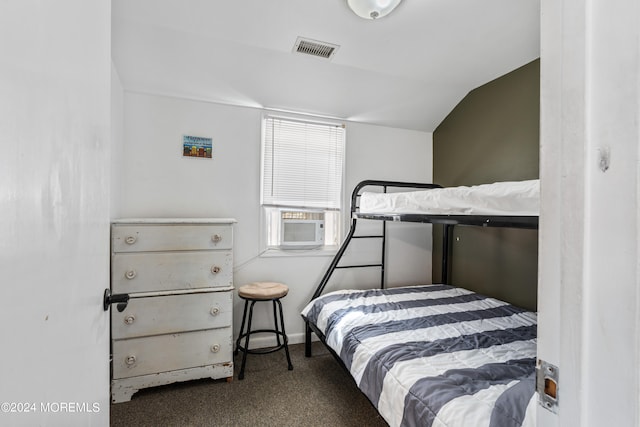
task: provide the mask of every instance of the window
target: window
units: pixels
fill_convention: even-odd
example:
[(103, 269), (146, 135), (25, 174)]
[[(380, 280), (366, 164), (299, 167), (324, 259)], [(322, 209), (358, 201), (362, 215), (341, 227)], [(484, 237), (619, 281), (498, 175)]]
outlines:
[(341, 229), (341, 220), (343, 172), (345, 141), (345, 128), (343, 124), (331, 123), (267, 115), (263, 120), (262, 155), (262, 180), (261, 203), (263, 209), (267, 248), (292, 249), (306, 249), (339, 245)]

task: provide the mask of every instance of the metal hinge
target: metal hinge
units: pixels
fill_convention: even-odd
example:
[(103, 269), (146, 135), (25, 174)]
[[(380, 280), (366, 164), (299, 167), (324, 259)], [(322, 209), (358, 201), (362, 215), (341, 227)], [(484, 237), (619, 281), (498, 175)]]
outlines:
[(554, 413), (557, 413), (558, 408), (559, 376), (559, 368), (545, 361), (539, 359), (536, 369), (536, 390), (538, 393), (538, 400), (540, 405)]

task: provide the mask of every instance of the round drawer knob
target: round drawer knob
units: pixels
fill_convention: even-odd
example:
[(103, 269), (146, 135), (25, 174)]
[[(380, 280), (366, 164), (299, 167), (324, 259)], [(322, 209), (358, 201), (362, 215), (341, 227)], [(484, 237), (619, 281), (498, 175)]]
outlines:
[(214, 274), (216, 274), (220, 272), (221, 270), (222, 269), (218, 266), (212, 266), (211, 268), (211, 272)]
[(126, 236), (124, 240), (126, 244), (131, 245), (135, 243), (137, 239), (135, 236)]
[(137, 274), (135, 270), (128, 270), (127, 272), (126, 270), (125, 277), (126, 279), (130, 280), (135, 278)]
[(217, 316), (220, 312), (220, 311), (219, 307), (215, 306), (211, 308), (210, 313), (213, 316)]
[(218, 234), (214, 234), (211, 238), (212, 242), (217, 243), (221, 241), (222, 240), (222, 236)]
[(124, 323), (128, 325), (130, 325), (134, 323), (135, 321), (135, 317), (133, 315), (129, 315), (124, 318)]
[(126, 365), (130, 367), (134, 365), (135, 365), (136, 361), (136, 357), (132, 355), (130, 355), (126, 357), (125, 360)]
[(215, 344), (213, 345), (212, 345), (210, 349), (211, 349), (211, 352), (216, 353), (220, 351), (220, 346), (219, 344)]

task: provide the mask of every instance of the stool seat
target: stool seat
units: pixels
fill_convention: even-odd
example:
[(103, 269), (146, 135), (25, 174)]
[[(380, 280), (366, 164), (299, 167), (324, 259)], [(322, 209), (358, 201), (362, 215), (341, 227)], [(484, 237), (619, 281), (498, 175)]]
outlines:
[(268, 300), (280, 298), (286, 296), (289, 290), (287, 286), (281, 283), (273, 282), (254, 282), (238, 287), (238, 295), (242, 298), (260, 300)]

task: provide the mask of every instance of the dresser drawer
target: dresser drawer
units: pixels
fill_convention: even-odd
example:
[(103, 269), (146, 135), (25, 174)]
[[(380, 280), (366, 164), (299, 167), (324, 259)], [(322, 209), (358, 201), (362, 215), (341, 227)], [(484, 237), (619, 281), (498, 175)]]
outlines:
[(202, 251), (135, 253), (119, 253), (112, 256), (111, 270), (112, 278), (112, 289), (114, 293), (125, 293), (148, 292), (231, 286), (233, 281), (233, 264), (232, 253), (229, 249), (220, 251)]
[(113, 341), (113, 378), (117, 379), (209, 365), (223, 363), (231, 363), (232, 353), (231, 333), (230, 328), (181, 333)]
[(112, 339), (128, 338), (206, 329), (227, 327), (232, 324), (232, 291), (198, 293), (147, 297), (141, 298), (131, 298), (123, 313), (113, 309), (111, 315), (112, 325)]
[(158, 225), (136, 224), (113, 224), (112, 229), (112, 251), (116, 253), (121, 252), (177, 251), (188, 250), (230, 249), (232, 245), (232, 227), (228, 225), (212, 225), (206, 224), (200, 225), (192, 224)]

